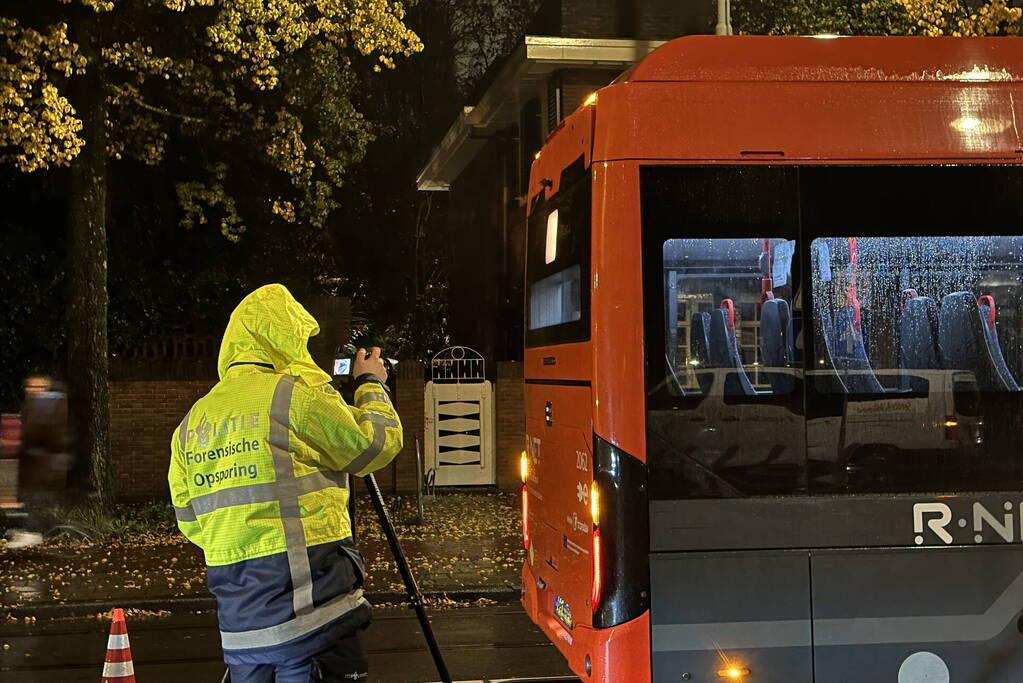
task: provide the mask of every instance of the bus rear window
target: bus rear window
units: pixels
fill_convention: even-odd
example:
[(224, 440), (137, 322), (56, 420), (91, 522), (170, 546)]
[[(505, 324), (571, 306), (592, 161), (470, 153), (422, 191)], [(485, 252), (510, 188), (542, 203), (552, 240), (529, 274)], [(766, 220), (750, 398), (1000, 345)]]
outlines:
[(591, 179), (581, 159), (563, 171), (558, 191), (550, 199), (534, 207), (528, 222), (526, 320), (526, 347), (583, 341), (589, 338), (589, 271), (590, 251)]
[(549, 276), (531, 285), (529, 293), (530, 297), (530, 305), (529, 330), (536, 330), (581, 320), (581, 300), (580, 287), (581, 269), (578, 263), (564, 270)]

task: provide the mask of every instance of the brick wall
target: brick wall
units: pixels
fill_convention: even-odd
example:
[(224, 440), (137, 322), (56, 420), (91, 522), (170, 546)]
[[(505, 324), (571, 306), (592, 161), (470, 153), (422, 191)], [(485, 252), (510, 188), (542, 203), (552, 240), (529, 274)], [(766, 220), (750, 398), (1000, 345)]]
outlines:
[[(112, 382), (110, 388), (110, 436), (116, 495), (122, 500), (165, 498), (167, 494), (166, 476), (171, 435), (188, 409), (213, 386), (213, 381), (134, 381)], [(414, 491), (416, 486), (415, 465), (415, 436), (423, 442), (424, 400), (423, 364), (407, 362), (400, 365), (395, 402), (404, 427), (405, 446), (392, 464), (376, 474), (383, 491), (392, 491), (396, 480), (398, 491)]]
[(171, 435), (194, 402), (209, 391), (214, 383), (208, 380), (186, 381), (140, 381), (112, 382), (110, 386), (110, 442), (116, 495), (122, 500), (168, 498), (168, 492), (166, 479)]
[(619, 13), (618, 0), (563, 0), (561, 4), (561, 35), (574, 38), (617, 37), (618, 33)]
[[(112, 382), (110, 388), (110, 436), (116, 495), (120, 500), (165, 499), (167, 495), (166, 476), (171, 435), (193, 403), (210, 390), (214, 382), (206, 380), (188, 381), (134, 381)], [(403, 425), (404, 447), (392, 463), (376, 474), (378, 482), (384, 492), (410, 493), (416, 488), (416, 438), (424, 448), (424, 369), (422, 363), (406, 362), (399, 365), (395, 403)], [(498, 487), (514, 490), (518, 484), (518, 458), (524, 443), (523, 385), (521, 362), (502, 362), (497, 364), (495, 392), (496, 468)]]
[(635, 38), (647, 40), (666, 40), (683, 35), (697, 33), (713, 33), (716, 16), (716, 0), (562, 0), (560, 22), (561, 36), (577, 38)]
[(515, 490), (520, 486), (519, 460), (525, 441), (524, 390), (522, 362), (497, 362), (497, 380), (495, 388), (495, 416), (496, 430), (495, 449), (497, 486), (503, 490)]
[(617, 72), (602, 70), (561, 70), (563, 111), (566, 115), (576, 110), (584, 101), (588, 95), (612, 82), (618, 76)]

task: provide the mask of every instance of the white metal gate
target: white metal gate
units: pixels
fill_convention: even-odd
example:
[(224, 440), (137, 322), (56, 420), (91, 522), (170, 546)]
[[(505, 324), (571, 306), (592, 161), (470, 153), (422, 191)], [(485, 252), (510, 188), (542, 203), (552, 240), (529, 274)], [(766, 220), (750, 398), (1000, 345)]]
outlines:
[(427, 467), (435, 471), (435, 484), (439, 486), (490, 485), (495, 484), (493, 386), (485, 377), (485, 364), (481, 354), (467, 347), (456, 346), (443, 350), (434, 357), (431, 363), (431, 379), (426, 386), (425, 406)]

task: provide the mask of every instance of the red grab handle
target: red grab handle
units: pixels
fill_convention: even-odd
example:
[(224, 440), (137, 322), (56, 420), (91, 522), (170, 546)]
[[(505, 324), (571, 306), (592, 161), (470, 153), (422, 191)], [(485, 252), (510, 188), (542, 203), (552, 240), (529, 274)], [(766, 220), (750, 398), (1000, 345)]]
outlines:
[(734, 303), (732, 299), (726, 298), (721, 301), (720, 308), (727, 311), (728, 313), (727, 327), (729, 331), (734, 331), (735, 327), (735, 314)]
[(761, 291), (762, 303), (774, 298), (773, 291), (773, 277), (770, 240), (767, 238), (763, 238), (761, 246), (762, 254), (765, 258), (767, 268), (767, 272), (762, 274)]
[(857, 285), (856, 281), (858, 274), (858, 254), (857, 239), (851, 236), (848, 240), (850, 256), (851, 276), (847, 291), (847, 301), (849, 306), (853, 309), (854, 315), (854, 328), (857, 332), (861, 330), (861, 320), (860, 303), (858, 298)]
[(988, 319), (987, 323), (990, 328), (994, 328), (996, 317), (996, 309), (994, 297), (991, 295), (984, 295), (978, 298), (978, 305), (983, 305), (987, 303), (989, 309), (988, 314)]

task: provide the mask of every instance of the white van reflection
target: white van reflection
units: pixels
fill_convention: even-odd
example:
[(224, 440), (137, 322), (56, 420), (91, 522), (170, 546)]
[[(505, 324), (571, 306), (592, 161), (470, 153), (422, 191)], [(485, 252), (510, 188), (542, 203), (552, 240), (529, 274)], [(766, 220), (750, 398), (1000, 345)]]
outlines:
[(892, 389), (882, 394), (831, 394), (833, 409), (816, 407), (808, 413), (819, 416), (804, 421), (802, 382), (807, 373), (811, 382), (836, 376), (828, 371), (804, 373), (801, 369), (760, 367), (759, 374), (771, 378), (774, 387), (791, 385), (788, 394), (759, 389), (755, 395), (734, 394), (736, 368), (695, 368), (697, 388), (684, 388), (670, 376), (677, 392), (692, 400), (685, 408), (649, 411), (650, 436), (668, 447), (688, 474), (710, 479), (720, 495), (753, 495), (814, 489), (835, 491), (891, 488), (907, 484), (900, 479), (915, 476), (921, 466), (960, 466), (981, 454), (985, 436), (974, 374), (957, 370), (873, 370), (881, 384)]

